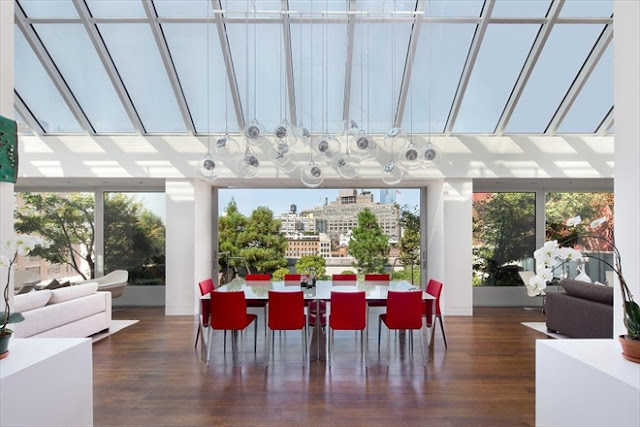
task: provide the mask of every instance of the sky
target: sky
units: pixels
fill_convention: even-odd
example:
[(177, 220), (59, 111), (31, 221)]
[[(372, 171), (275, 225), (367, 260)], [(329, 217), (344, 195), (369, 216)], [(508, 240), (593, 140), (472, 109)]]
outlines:
[[(233, 197), (237, 204), (240, 212), (248, 217), (257, 206), (267, 206), (273, 211), (275, 216), (288, 212), (291, 204), (296, 204), (298, 212), (302, 210), (312, 208), (324, 203), (325, 197), (330, 202), (335, 200), (340, 189), (219, 189), (219, 215), (224, 211)], [(396, 194), (396, 202), (401, 206), (407, 204), (411, 206), (419, 205), (420, 189), (398, 189), (399, 193)], [(380, 201), (380, 189), (365, 189), (373, 193), (375, 203)]]

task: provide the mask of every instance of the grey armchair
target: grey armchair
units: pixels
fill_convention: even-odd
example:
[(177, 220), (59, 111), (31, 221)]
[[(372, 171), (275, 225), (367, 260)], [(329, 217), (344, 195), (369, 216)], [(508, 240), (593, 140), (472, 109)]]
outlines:
[(97, 278), (80, 282), (76, 284), (91, 282), (98, 282), (98, 291), (108, 291), (112, 293), (112, 298), (117, 298), (123, 295), (125, 288), (128, 283), (128, 271), (124, 270), (116, 270), (106, 275), (98, 278)]

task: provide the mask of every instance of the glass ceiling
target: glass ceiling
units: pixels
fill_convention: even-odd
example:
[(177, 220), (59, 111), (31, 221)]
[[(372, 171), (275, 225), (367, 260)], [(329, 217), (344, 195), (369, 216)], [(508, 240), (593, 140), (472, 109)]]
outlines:
[(314, 132), (342, 132), (344, 118), (351, 118), (370, 133), (384, 133), (396, 123), (406, 132), (438, 134), (604, 134), (613, 132), (613, 103), (612, 0), (512, 0), (289, 0), (285, 3), (278, 0), (16, 0), (15, 73), (16, 111), (32, 131), (41, 134), (195, 134), (239, 132), (244, 122), (256, 118), (270, 132), (285, 118), (294, 123), (303, 123)]

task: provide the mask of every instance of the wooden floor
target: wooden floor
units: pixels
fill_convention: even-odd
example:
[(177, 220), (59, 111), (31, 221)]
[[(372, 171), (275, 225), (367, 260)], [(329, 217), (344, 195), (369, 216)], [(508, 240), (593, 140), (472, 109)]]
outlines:
[(243, 356), (234, 360), (228, 347), (226, 357), (222, 351), (222, 333), (214, 338), (214, 353), (208, 369), (194, 349), (195, 323), (192, 317), (165, 317), (162, 308), (127, 308), (114, 312), (114, 319), (140, 319), (138, 323), (94, 344), (93, 348), (94, 378), (94, 425), (331, 425), (535, 425), (535, 340), (547, 337), (519, 323), (523, 321), (543, 321), (542, 313), (513, 308), (476, 308), (474, 317), (448, 317), (445, 324), (449, 348), (445, 351), (441, 335), (436, 333), (435, 359), (424, 369), (417, 343), (415, 357), (411, 360), (402, 337), (392, 338), (394, 349), (387, 369), (385, 344), (379, 357), (377, 350), (377, 321), (369, 332), (369, 366), (365, 370), (353, 332), (336, 333), (335, 358), (330, 370), (324, 362), (313, 362), (306, 367), (302, 364), (300, 333), (291, 331), (280, 340), (276, 337), (274, 360), (268, 369), (264, 366), (265, 357), (263, 327), (259, 324), (258, 353), (253, 354), (253, 333), (247, 334)]

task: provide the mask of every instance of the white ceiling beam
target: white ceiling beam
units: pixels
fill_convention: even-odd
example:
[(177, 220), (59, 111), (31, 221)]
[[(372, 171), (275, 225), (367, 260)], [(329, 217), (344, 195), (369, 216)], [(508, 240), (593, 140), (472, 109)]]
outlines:
[[(343, 120), (349, 119), (350, 113), (350, 103), (352, 79), (354, 41), (355, 23), (356, 22), (355, 15), (349, 14), (347, 17), (347, 33), (345, 67), (345, 80), (343, 102)], [(356, 10), (355, 0), (349, 0), (349, 11), (352, 12)]]
[(445, 135), (450, 135), (458, 115), (465, 92), (467, 87), (485, 34), (489, 23), (491, 14), (494, 7), (494, 0), (486, 0), (481, 15), (481, 20), (477, 27), (461, 77), (447, 122), (445, 126)]
[(540, 55), (544, 48), (564, 4), (564, 0), (554, 0), (551, 5), (547, 15), (547, 22), (542, 25), (540, 29), (519, 76), (496, 127), (495, 133), (499, 135), (503, 134), (508, 123), (523, 92)]
[(129, 119), (130, 119), (135, 131), (141, 134), (146, 134), (144, 127), (115, 66), (104, 42), (95, 25), (92, 21), (90, 12), (84, 0), (75, 0), (73, 2), (90, 39), (109, 77)]
[(18, 92), (14, 90), (14, 107), (20, 116), (26, 123), (26, 124), (36, 135), (42, 136), (46, 134), (45, 130), (43, 128), (19, 95)]
[(597, 136), (602, 136), (606, 135), (614, 124), (614, 107), (612, 106), (605, 117), (601, 122), (595, 132)]
[(221, 49), (225, 64), (226, 72), (228, 79), (229, 87), (240, 131), (245, 128), (245, 120), (234, 66), (226, 30), (226, 26), (224, 17), (222, 13), (223, 9), (220, 0), (211, 0), (214, 11), (214, 18), (218, 32)]
[(291, 29), (289, 16), (288, 12), (289, 8), (288, 0), (281, 0), (281, 8), (284, 13), (282, 14), (283, 38), (285, 61), (287, 88), (287, 93), (289, 105), (290, 118), (289, 118), (291, 125), (297, 125), (297, 120), (296, 107), (294, 71), (291, 40)]
[(613, 24), (609, 24), (605, 28), (600, 36), (572, 84), (546, 129), (544, 134), (551, 135), (555, 135), (562, 122), (587, 81), (592, 72), (595, 68), (600, 59), (613, 39)]
[[(400, 127), (402, 123), (404, 111), (406, 104), (407, 96), (411, 87), (411, 79), (414, 61), (419, 38), (422, 21), (419, 17), (420, 15), (416, 14), (410, 35), (409, 43), (402, 80), (396, 112), (394, 126)], [(425, 0), (418, 0), (416, 4), (416, 12), (423, 12), (425, 8)]]
[(65, 103), (69, 108), (74, 117), (83, 131), (90, 135), (95, 135), (96, 132), (58, 69), (32, 26), (26, 22), (26, 16), (20, 7), (15, 7), (15, 21), (21, 31), (50, 78), (52, 82), (59, 92)]
[(196, 131), (192, 117), (188, 107), (184, 93), (181, 86), (179, 78), (165, 39), (161, 26), (157, 21), (157, 16), (152, 2), (145, 0), (141, 0), (144, 9), (161, 57), (178, 106), (186, 128), (190, 134), (195, 135)]

